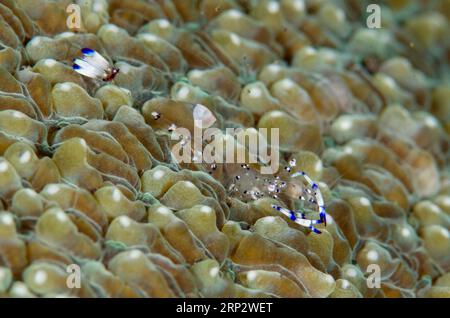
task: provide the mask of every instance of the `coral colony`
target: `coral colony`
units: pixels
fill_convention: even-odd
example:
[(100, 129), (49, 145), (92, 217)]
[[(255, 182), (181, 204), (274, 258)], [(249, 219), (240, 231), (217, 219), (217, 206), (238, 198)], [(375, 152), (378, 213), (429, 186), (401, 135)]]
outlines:
[(0, 3), (0, 297), (169, 297), (255, 298), (270, 297), (303, 298), (381, 298), (450, 297), (450, 130), (449, 1), (394, 0), (364, 1), (304, 0), (85, 0), (81, 1), (17, 0)]

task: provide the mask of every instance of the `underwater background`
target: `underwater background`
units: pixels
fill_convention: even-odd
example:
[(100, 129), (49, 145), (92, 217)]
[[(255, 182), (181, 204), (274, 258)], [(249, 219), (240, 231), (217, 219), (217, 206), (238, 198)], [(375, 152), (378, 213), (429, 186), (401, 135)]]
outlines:
[[(390, 0), (381, 1), (271, 0), (0, 0), (0, 297), (372, 297), (450, 297), (450, 71), (450, 1)], [(279, 173), (267, 176), (259, 172), (264, 163), (178, 163), (170, 152), (179, 141), (171, 139), (174, 128), (194, 129), (194, 106), (200, 104), (210, 110), (197, 116), (213, 116), (221, 138), (248, 153), (248, 148), (226, 132), (226, 128), (241, 128), (241, 133), (259, 137), (261, 129), (279, 128), (279, 147), (266, 140), (280, 158)], [(290, 185), (315, 198), (307, 183), (291, 178), (294, 172), (305, 172), (321, 194), (327, 214), (326, 224), (318, 224), (319, 235), (273, 207), (297, 210), (314, 219), (313, 205), (302, 201)], [(72, 69), (72, 62), (86, 46), (99, 52), (120, 70), (113, 81), (105, 82), (80, 75)]]

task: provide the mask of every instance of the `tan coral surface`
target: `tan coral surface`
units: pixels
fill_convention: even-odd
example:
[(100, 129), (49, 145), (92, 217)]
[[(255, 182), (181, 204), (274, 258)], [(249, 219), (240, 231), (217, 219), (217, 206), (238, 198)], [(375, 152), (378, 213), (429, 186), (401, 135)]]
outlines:
[[(279, 0), (83, 0), (0, 0), (0, 297), (371, 297), (450, 297), (450, 106), (449, 37), (450, 1), (380, 1), (382, 29), (368, 29), (366, 6), (373, 1)], [(278, 128), (280, 163), (280, 169), (295, 160), (294, 171), (304, 171), (317, 183), (324, 198), (328, 225), (319, 227), (323, 234), (311, 233), (271, 207), (272, 203), (294, 208), (296, 201), (282, 196), (257, 196), (249, 198), (230, 190), (230, 183), (239, 178), (243, 167), (238, 164), (177, 163), (170, 152), (177, 141), (171, 140), (171, 131), (178, 127), (194, 132), (193, 108), (198, 104), (205, 105), (221, 133), (214, 142), (225, 141), (251, 152), (225, 132), (227, 127), (242, 128), (244, 133), (257, 137), (261, 128)], [(83, 46), (95, 49), (121, 69), (113, 82), (94, 81), (75, 72), (71, 66)], [(80, 5), (80, 28), (68, 29), (66, 7), (72, 3)], [(253, 180), (239, 180), (242, 185), (261, 187), (257, 166), (244, 166)], [(75, 289), (66, 278), (77, 265), (81, 271), (80, 287)], [(379, 286), (372, 278), (379, 272)]]

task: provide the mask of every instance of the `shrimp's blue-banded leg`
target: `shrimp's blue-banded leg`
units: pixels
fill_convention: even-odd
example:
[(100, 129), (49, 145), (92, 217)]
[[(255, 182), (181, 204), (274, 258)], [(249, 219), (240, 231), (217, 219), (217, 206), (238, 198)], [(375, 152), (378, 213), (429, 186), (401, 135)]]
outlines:
[(294, 212), (290, 210), (282, 207), (278, 205), (273, 204), (270, 206), (276, 210), (282, 213), (291, 219), (295, 220), (296, 218), (295, 213), (291, 213)]
[(304, 213), (298, 212), (293, 211), (289, 210), (291, 213), (295, 213), (296, 216), (302, 218), (300, 219), (309, 220), (313, 222), (313, 224), (319, 224), (324, 223), (324, 220), (322, 219), (316, 220), (312, 220), (308, 219)]
[(319, 234), (323, 233), (314, 227), (312, 226), (309, 227), (311, 231), (312, 230), (314, 233)]
[(320, 215), (320, 220), (322, 220), (322, 221), (326, 227), (326, 214), (325, 207), (323, 205), (319, 205), (320, 210), (319, 217)]
[[(296, 223), (310, 229), (314, 232), (320, 234), (321, 232), (314, 227), (313, 224), (319, 224), (324, 222), (321, 220), (314, 220), (306, 219), (304, 215), (305, 214), (298, 213), (294, 211), (284, 208), (278, 205), (272, 204), (272, 208), (273, 208), (287, 216)], [(297, 217), (297, 214), (299, 214), (303, 217), (299, 218)]]
[[(312, 190), (306, 190), (311, 194), (315, 196), (315, 200), (310, 199), (309, 202), (313, 203), (319, 207), (319, 212), (320, 220), (313, 220), (307, 219), (305, 213), (290, 210), (277, 205), (272, 204), (272, 208), (273, 208), (287, 216), (292, 220), (298, 224), (308, 228), (315, 233), (320, 234), (321, 232), (316, 228), (312, 225), (319, 224), (326, 224), (326, 212), (322, 195), (320, 190), (318, 184), (313, 181), (304, 171), (296, 172), (290, 177), (296, 178), (294, 177), (302, 176), (308, 183)], [(291, 167), (284, 168), (290, 173), (291, 171)]]
[(305, 179), (309, 184), (313, 190), (317, 190), (315, 195), (316, 199), (317, 202), (316, 202), (319, 207), (319, 214), (320, 218), (326, 227), (326, 214), (323, 197), (317, 183), (313, 182), (309, 176), (303, 171), (293, 173), (291, 177), (295, 178), (293, 177), (303, 176)]

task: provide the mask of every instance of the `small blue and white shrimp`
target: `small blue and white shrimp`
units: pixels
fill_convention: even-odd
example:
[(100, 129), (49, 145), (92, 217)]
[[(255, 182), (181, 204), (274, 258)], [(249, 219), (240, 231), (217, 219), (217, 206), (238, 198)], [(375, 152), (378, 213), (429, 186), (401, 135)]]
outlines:
[(80, 58), (74, 59), (73, 69), (77, 72), (85, 76), (96, 79), (106, 81), (112, 81), (119, 72), (119, 69), (114, 67), (100, 54), (94, 50), (89, 48), (83, 48), (81, 51), (84, 57)]

